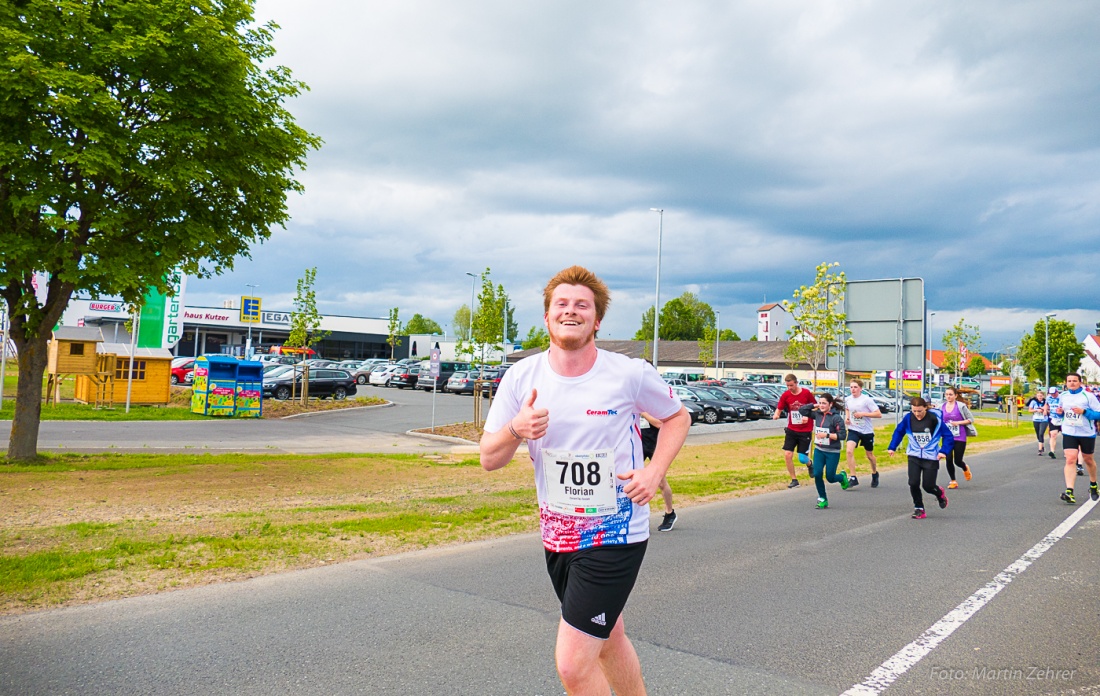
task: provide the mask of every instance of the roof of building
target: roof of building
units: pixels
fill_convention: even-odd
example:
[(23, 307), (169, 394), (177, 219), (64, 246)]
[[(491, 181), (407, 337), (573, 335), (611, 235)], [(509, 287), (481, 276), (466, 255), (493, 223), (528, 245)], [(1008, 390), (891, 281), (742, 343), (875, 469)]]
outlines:
[[(784, 354), (788, 341), (719, 341), (718, 360), (723, 366), (731, 367), (737, 364), (751, 365), (765, 367), (788, 367)], [(698, 341), (661, 341), (659, 345), (658, 360), (661, 365), (701, 366)], [(649, 353), (650, 341), (597, 339), (596, 344), (598, 348), (622, 354), (634, 358), (641, 358)], [(509, 354), (509, 362), (540, 353), (541, 349), (530, 349)]]
[(767, 311), (773, 309), (777, 307), (786, 311), (784, 307), (779, 303), (768, 303), (760, 307), (759, 307), (757, 311)]
[[(129, 357), (130, 353), (130, 348), (129, 344), (121, 343), (101, 343), (96, 346), (97, 353)], [(175, 357), (168, 349), (158, 348), (147, 348), (135, 347), (134, 352), (134, 358), (166, 358), (170, 360)]]
[(100, 327), (92, 327), (60, 326), (53, 333), (53, 338), (60, 340), (79, 341), (88, 341), (103, 342), (103, 337)]
[[(945, 351), (941, 350), (929, 350), (929, 359), (935, 369), (942, 369), (945, 358)], [(976, 353), (970, 353), (971, 356), (977, 355), (981, 357), (985, 365), (987, 371), (995, 368), (997, 366), (983, 355)]]

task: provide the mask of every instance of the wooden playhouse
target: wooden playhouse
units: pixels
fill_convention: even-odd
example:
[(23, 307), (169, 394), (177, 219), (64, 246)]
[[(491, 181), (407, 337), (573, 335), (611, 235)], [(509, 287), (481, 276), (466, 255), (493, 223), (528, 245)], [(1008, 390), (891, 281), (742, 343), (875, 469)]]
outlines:
[[(99, 343), (97, 347), (97, 369), (95, 374), (78, 376), (74, 395), (77, 400), (102, 406), (126, 402), (128, 383), (127, 374), (130, 363), (130, 345), (121, 343)], [(171, 362), (174, 356), (167, 349), (135, 348), (130, 403), (142, 405), (166, 405), (170, 398)]]
[(98, 368), (97, 346), (103, 342), (101, 329), (93, 327), (59, 327), (53, 333), (48, 346), (47, 379), (45, 394), (48, 401), (52, 399), (56, 404), (58, 397), (60, 380), (66, 376), (95, 376)]

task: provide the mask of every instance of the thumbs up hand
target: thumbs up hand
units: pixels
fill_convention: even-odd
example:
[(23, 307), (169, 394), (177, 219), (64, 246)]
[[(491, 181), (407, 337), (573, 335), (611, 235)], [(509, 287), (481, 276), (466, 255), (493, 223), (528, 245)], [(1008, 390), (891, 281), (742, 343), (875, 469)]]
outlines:
[(511, 425), (515, 432), (524, 438), (534, 440), (544, 436), (548, 427), (549, 413), (547, 409), (534, 407), (537, 397), (537, 389), (532, 389), (530, 396), (526, 399), (519, 413), (513, 418)]

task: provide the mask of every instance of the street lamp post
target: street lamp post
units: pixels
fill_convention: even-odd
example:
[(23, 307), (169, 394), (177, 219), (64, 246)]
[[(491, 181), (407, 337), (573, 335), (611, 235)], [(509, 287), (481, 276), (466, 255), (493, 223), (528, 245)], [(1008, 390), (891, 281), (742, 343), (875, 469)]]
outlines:
[(502, 365), (507, 363), (507, 342), (508, 320), (508, 303), (506, 299), (503, 303), (503, 313), (502, 336)]
[(1014, 377), (1015, 359), (1011, 352), (1018, 346), (1013, 345), (1005, 348), (1009, 358), (1010, 396), (1008, 406), (1005, 410), (1008, 415), (1008, 422), (1015, 427), (1017, 423), (1018, 414), (1016, 406), (1014, 390)]
[(663, 209), (655, 208), (651, 208), (650, 210), (659, 214), (659, 227), (657, 253), (656, 286), (655, 293), (654, 316), (654, 325), (653, 358), (652, 363), (655, 369), (658, 369), (659, 337), (659, 320), (660, 306), (659, 302), (660, 288), (661, 263), (663, 228)]
[(1049, 319), (1057, 315), (1054, 313), (1047, 313), (1044, 318), (1045, 326), (1044, 332), (1045, 336), (1045, 372), (1044, 389), (1049, 390), (1050, 385), (1049, 372), (1049, 362), (1050, 358), (1049, 353)]
[[(248, 321), (248, 331), (246, 343), (245, 355), (246, 359), (251, 360), (253, 354), (252, 347), (252, 338), (251, 334), (253, 321)], [(248, 296), (253, 297), (258, 284), (246, 284), (246, 287), (252, 289)], [(262, 340), (262, 331), (261, 333), (261, 342)]]
[(474, 313), (475, 291), (477, 277), (474, 273), (466, 272), (466, 275), (472, 277), (471, 286), (471, 300), (469, 310), (469, 337), (471, 360), (473, 357), (473, 333)]
[(718, 363), (720, 331), (720, 311), (715, 310), (716, 319), (715, 330), (715, 349), (714, 353), (715, 369), (715, 375), (716, 379), (720, 378)]

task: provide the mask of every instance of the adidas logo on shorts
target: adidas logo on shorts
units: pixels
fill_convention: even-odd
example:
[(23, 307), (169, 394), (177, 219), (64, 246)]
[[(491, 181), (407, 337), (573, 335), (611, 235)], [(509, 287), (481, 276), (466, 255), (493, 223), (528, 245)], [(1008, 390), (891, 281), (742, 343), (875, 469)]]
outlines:
[(601, 626), (606, 626), (606, 620), (605, 613), (602, 613), (596, 616), (591, 619), (592, 622)]

